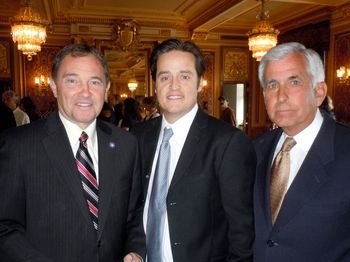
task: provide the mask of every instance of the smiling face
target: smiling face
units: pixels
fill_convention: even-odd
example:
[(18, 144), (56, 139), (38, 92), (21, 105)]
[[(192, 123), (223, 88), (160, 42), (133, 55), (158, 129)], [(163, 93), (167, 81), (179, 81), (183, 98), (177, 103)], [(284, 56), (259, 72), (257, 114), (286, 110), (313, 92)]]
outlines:
[(110, 84), (109, 82), (107, 83), (102, 65), (95, 56), (90, 54), (90, 55), (74, 57), (70, 55), (66, 56), (63, 60), (58, 71), (56, 80), (51, 82), (51, 88), (55, 97), (57, 98), (59, 112), (66, 118), (83, 129), (92, 123), (99, 114), (103, 105), (105, 95), (109, 88)]
[(156, 93), (159, 104), (165, 117), (168, 122), (173, 123), (190, 111), (194, 107), (197, 102), (198, 93), (202, 87), (202, 79), (199, 79), (195, 67), (195, 59), (194, 55), (188, 52), (180, 51), (171, 51), (160, 55), (157, 62), (156, 84)]
[(307, 70), (307, 63), (303, 56), (299, 54), (291, 54), (281, 59), (268, 61), (265, 71), (265, 87), (263, 91), (266, 109), (269, 116), (272, 121), (284, 130), (286, 134), (293, 136), (297, 134), (308, 126), (314, 119), (318, 106), (322, 103), (327, 91), (327, 85), (323, 82), (318, 84), (314, 90), (312, 87), (311, 77)]

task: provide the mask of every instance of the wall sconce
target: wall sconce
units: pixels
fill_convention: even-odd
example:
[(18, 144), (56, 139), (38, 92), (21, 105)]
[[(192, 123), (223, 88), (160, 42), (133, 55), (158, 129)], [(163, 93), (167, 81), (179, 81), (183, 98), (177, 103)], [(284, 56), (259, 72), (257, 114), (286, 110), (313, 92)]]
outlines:
[(115, 30), (117, 35), (117, 43), (123, 51), (127, 51), (128, 50), (134, 46), (136, 42), (137, 30), (137, 25), (135, 21), (133, 20), (123, 20), (115, 26)]
[(203, 83), (202, 81), (203, 87), (206, 87), (208, 84), (208, 80), (204, 79), (203, 78)]
[(350, 80), (350, 68), (349, 68), (345, 66), (340, 66), (340, 68), (336, 70), (337, 78), (341, 81), (345, 81)]
[(34, 77), (35, 86), (36, 86), (38, 92), (42, 94), (44, 97), (45, 93), (49, 90), (50, 81), (50, 78), (48, 77), (43, 76), (45, 75), (42, 75)]

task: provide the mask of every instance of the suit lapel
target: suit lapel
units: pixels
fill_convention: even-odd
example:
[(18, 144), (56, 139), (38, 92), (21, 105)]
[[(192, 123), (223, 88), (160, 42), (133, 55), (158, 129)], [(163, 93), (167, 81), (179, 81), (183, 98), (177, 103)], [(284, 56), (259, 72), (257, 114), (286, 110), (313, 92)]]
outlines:
[(141, 155), (143, 156), (141, 160), (142, 162), (142, 169), (144, 173), (143, 172), (142, 179), (142, 183), (143, 187), (144, 199), (146, 199), (147, 192), (149, 180), (152, 169), (153, 162), (157, 146), (160, 130), (162, 121), (162, 117), (159, 117), (155, 119), (148, 122), (151, 123), (147, 126), (147, 130), (143, 133), (144, 135), (141, 140), (143, 144), (141, 146), (141, 151), (142, 149)]
[(67, 186), (73, 197), (73, 201), (76, 201), (83, 215), (88, 223), (91, 223), (91, 219), (89, 215), (84, 196), (79, 175), (75, 163), (75, 159), (70, 145), (69, 140), (63, 125), (59, 118), (58, 113), (53, 113), (48, 119), (46, 125), (48, 132), (48, 137), (43, 138), (42, 142), (50, 161), (55, 168), (57, 168), (59, 176)]
[(323, 124), (317, 136), (306, 157), (297, 174), (286, 195), (278, 217), (274, 226), (277, 228), (288, 223), (309, 200), (311, 198), (317, 193), (320, 187), (330, 179), (328, 175), (326, 167), (334, 158), (333, 141), (334, 139), (335, 127), (334, 123), (325, 117)]
[(185, 142), (180, 156), (169, 188), (168, 195), (173, 190), (177, 183), (184, 175), (188, 169), (193, 159), (197, 152), (198, 151), (193, 149), (197, 148), (197, 146), (200, 141), (203, 134), (202, 130), (207, 126), (207, 117), (199, 108), (191, 126)]
[(120, 142), (117, 138), (113, 138), (111, 135), (112, 130), (106, 125), (102, 121), (97, 121), (96, 127), (98, 140), (99, 170), (99, 223), (98, 238), (100, 238), (107, 218), (109, 208), (111, 208), (111, 203), (113, 188), (121, 185), (115, 185), (116, 178), (118, 177), (118, 171), (119, 169), (115, 159), (122, 159), (120, 147)]

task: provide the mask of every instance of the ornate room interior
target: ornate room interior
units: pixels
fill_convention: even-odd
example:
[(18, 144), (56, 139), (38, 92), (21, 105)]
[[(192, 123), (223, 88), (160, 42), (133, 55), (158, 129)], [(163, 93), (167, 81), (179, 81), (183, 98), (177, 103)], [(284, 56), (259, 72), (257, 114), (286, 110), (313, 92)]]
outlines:
[[(36, 103), (43, 117), (50, 111), (55, 99), (52, 95), (49, 86), (51, 63), (58, 50), (68, 43), (79, 42), (86, 42), (100, 50), (109, 62), (111, 77), (111, 93), (125, 96), (142, 97), (154, 95), (154, 89), (148, 66), (150, 52), (157, 43), (168, 38), (176, 38), (194, 41), (202, 50), (205, 56), (206, 70), (205, 79), (207, 84), (199, 95), (199, 104), (206, 107), (207, 112), (218, 117), (219, 111), (218, 97), (224, 95), (232, 97), (231, 105), (238, 108), (236, 88), (241, 85), (243, 103), (241, 111), (242, 117), (240, 126), (250, 137), (255, 138), (273, 126), (265, 112), (262, 95), (257, 76), (259, 54), (256, 46), (247, 46), (254, 41), (253, 37), (265, 30), (271, 41), (277, 37), (277, 43), (297, 41), (317, 51), (323, 59), (326, 71), (326, 80), (328, 87), (328, 95), (333, 98), (337, 120), (350, 125), (350, 35), (350, 0), (202, 0), (161, 1), (133, 0), (126, 1), (118, 0), (34, 0), (30, 1), (16, 0), (8, 1), (0, 0), (0, 91), (13, 89), (21, 96), (31, 96)], [(14, 43), (12, 29), (22, 23), (25, 15), (32, 18), (32, 24), (38, 25), (46, 30), (46, 39), (37, 38), (39, 49), (27, 52), (19, 50), (18, 42)], [(28, 15), (28, 8), (38, 16)]]

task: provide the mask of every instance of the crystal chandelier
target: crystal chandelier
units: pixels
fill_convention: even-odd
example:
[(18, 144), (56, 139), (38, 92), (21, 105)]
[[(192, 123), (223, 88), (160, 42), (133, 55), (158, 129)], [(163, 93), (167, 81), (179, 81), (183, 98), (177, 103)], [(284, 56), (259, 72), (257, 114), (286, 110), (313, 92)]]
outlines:
[(41, 51), (41, 44), (45, 43), (46, 39), (46, 28), (45, 26), (46, 22), (42, 19), (41, 19), (40, 15), (34, 8), (30, 7), (28, 3), (26, 3), (26, 6), (21, 8), (16, 16), (12, 20), (11, 32), (13, 40), (17, 45), (18, 50), (22, 51), (24, 55), (28, 55), (27, 56), (28, 61), (32, 60), (32, 56), (36, 54)]
[(259, 20), (254, 26), (252, 30), (247, 33), (249, 38), (248, 40), (249, 50), (251, 50), (253, 54), (251, 55), (259, 62), (263, 56), (268, 52), (268, 50), (277, 45), (277, 37), (279, 33), (279, 30), (273, 28), (271, 24), (266, 20), (269, 18), (268, 11), (265, 11), (265, 0), (261, 0), (262, 5), (261, 6), (261, 10), (257, 17)]
[(138, 84), (136, 80), (135, 79), (131, 79), (128, 83), (128, 87), (131, 92), (134, 92), (138, 86)]

